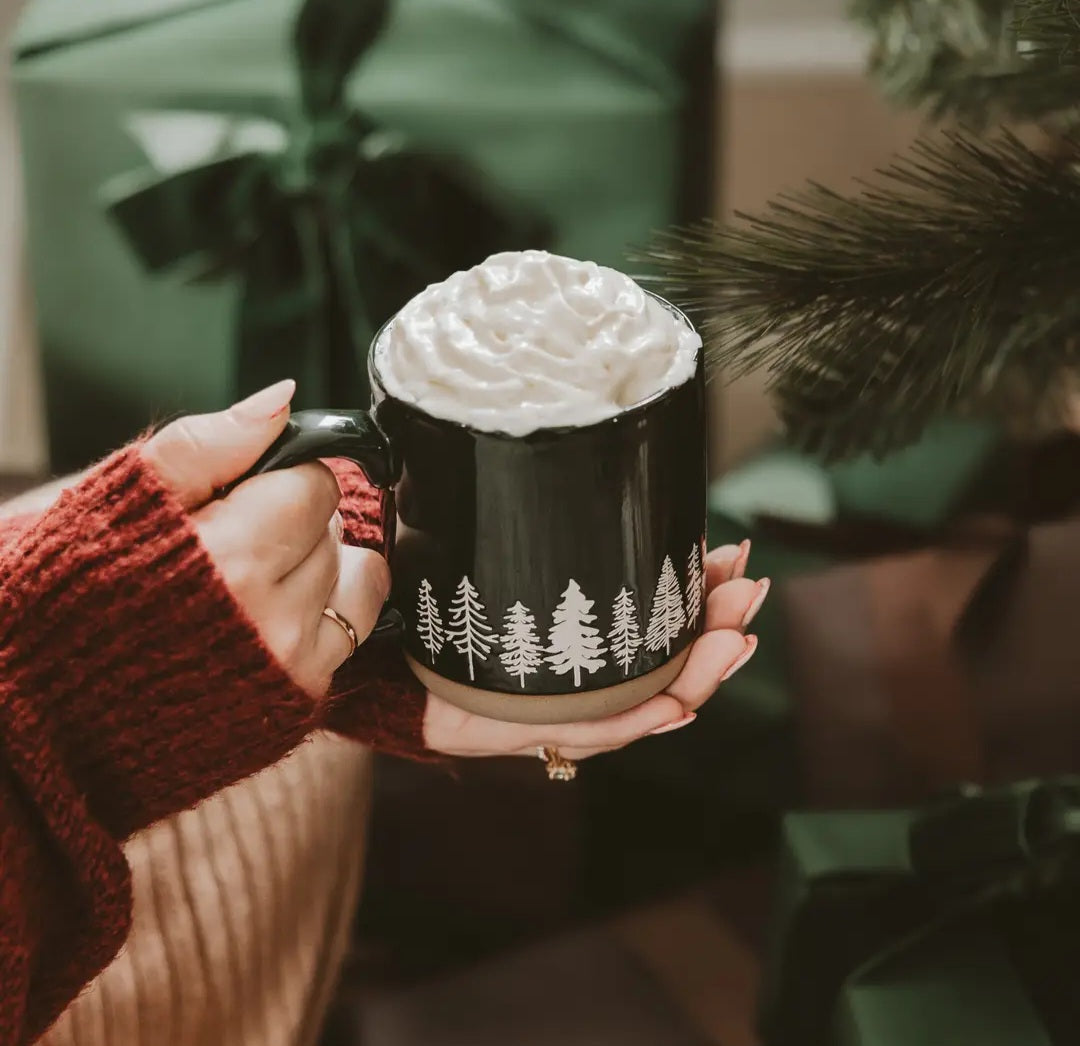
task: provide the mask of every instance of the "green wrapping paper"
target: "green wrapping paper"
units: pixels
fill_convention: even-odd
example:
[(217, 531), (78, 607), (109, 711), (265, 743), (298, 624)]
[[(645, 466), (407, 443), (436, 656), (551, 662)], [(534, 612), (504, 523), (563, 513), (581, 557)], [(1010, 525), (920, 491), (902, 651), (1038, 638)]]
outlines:
[(785, 820), (775, 926), (761, 1002), (763, 1039), (771, 1046), (1065, 1046), (1059, 1029), (1075, 1026), (1077, 1014), (1071, 987), (1080, 936), (1080, 779), (1066, 778), (970, 794), (916, 810), (792, 814)]
[[(350, 108), (343, 89), (358, 59), (376, 40), (389, 14), (386, 0), (307, 0), (298, 12), (292, 38), (298, 81), (299, 111), (288, 121), (199, 110), (158, 109), (131, 113), (125, 124), (149, 157), (147, 167), (113, 179), (102, 193), (107, 210), (147, 271), (187, 270), (192, 280), (236, 277), (242, 287), (235, 325), (237, 394), (249, 394), (307, 364), (310, 395), (321, 376), (320, 399), (357, 403), (370, 398), (361, 361), (377, 325), (428, 284), (495, 251), (544, 243), (541, 224), (494, 200), (494, 191), (444, 157), (417, 148)], [(208, 101), (227, 112), (228, 97)]]
[(842, 990), (834, 1024), (833, 1043), (840, 1046), (1056, 1046), (1028, 994), (1001, 938), (980, 925), (949, 925), (861, 969)]
[(815, 457), (780, 446), (772, 447), (737, 467), (717, 482), (711, 495), (711, 506), (752, 526), (758, 517), (821, 527), (856, 524), (900, 528), (914, 536), (938, 534), (963, 513), (995, 505), (1008, 496), (1006, 447), (1001, 433), (982, 423), (949, 419), (930, 426), (918, 443), (878, 460), (866, 456), (828, 466)]
[(293, 45), (300, 0), (112, 0), (87, 11), (64, 0), (38, 0), (16, 38), (15, 86), (25, 160), (31, 260), (43, 349), (53, 467), (74, 468), (171, 411), (219, 409), (240, 392), (288, 372), (300, 379), (298, 405), (363, 400), (361, 357), (369, 335), (413, 289), (495, 249), (535, 245), (620, 266), (625, 249), (661, 226), (707, 210), (700, 156), (710, 139), (711, 0), (677, 0), (660, 6), (639, 0), (567, 5), (558, 0), (396, 0), (379, 30), (350, 40), (360, 2), (344, 5), (304, 40), (308, 53)]
[(1004, 439), (1001, 432), (985, 422), (947, 419), (932, 425), (918, 442), (879, 461), (867, 456), (827, 467), (835, 492), (840, 515), (889, 522), (919, 532), (938, 532), (970, 504), (986, 497), (999, 477)]

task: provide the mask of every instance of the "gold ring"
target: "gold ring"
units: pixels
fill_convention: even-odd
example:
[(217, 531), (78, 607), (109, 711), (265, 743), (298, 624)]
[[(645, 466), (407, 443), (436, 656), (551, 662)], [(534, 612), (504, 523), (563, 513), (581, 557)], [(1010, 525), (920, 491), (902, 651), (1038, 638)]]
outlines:
[(577, 767), (575, 763), (561, 756), (556, 747), (539, 746), (537, 750), (538, 757), (545, 762), (549, 780), (554, 781), (572, 781), (576, 777)]
[(359, 644), (357, 633), (353, 627), (341, 614), (329, 607), (323, 609), (322, 614), (339, 626), (345, 633), (349, 640), (351, 647), (346, 659), (350, 658), (355, 652)]

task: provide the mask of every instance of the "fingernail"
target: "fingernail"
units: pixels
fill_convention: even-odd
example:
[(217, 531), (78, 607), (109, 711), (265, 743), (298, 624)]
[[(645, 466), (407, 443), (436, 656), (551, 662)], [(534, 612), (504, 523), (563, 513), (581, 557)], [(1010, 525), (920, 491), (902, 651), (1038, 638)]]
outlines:
[(689, 713), (680, 719), (650, 731), (650, 735), (658, 735), (668, 733), (682, 728), (693, 722), (697, 717), (696, 713)]
[(751, 545), (750, 539), (746, 539), (739, 544), (739, 555), (732, 573), (732, 577), (736, 579), (744, 577), (747, 568)]
[(277, 418), (288, 409), (296, 388), (296, 382), (292, 379), (285, 379), (255, 393), (234, 406), (235, 411), (252, 420), (265, 420)]
[(746, 636), (746, 646), (743, 653), (740, 656), (729, 668), (722, 678), (720, 682), (726, 682), (750, 660), (757, 648), (758, 642), (756, 635)]
[(771, 579), (765, 578), (758, 581), (758, 592), (745, 614), (740, 627), (744, 630), (750, 625), (760, 610), (767, 596), (771, 586)]

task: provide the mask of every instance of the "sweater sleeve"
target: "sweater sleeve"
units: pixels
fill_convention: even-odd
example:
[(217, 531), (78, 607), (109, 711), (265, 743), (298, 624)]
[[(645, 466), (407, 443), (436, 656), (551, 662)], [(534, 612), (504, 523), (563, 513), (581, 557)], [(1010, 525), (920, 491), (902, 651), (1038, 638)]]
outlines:
[(319, 724), (317, 703), (292, 682), (235, 603), (183, 511), (134, 449), (130, 447), (99, 466), (35, 520), (10, 521), (0, 538), (0, 1046), (22, 1046), (37, 1039), (83, 986), (110, 961), (130, 931), (130, 875), (119, 844), (129, 833), (182, 809), (280, 759)]
[(21, 513), (13, 515), (0, 515), (0, 548), (14, 541), (18, 534), (34, 522), (37, 516), (29, 513)]
[[(381, 751), (417, 760), (433, 761), (439, 758), (424, 747), (423, 723), (427, 694), (408, 669), (399, 645), (391, 639), (372, 638), (362, 645), (337, 674), (331, 695), (327, 720), (332, 729)], [(343, 460), (330, 462), (342, 492), (340, 511), (344, 524), (346, 543), (383, 550), (384, 539), (382, 495), (370, 485), (357, 466)]]
[[(292, 683), (233, 599), (181, 508), (133, 448), (129, 447), (104, 463), (62, 494), (44, 513), (0, 518), (0, 1046), (23, 1046), (36, 1040), (83, 987), (110, 962), (130, 932), (131, 878), (119, 843), (141, 827), (171, 815), (280, 759), (314, 729), (324, 726), (391, 752), (425, 759), (422, 737), (425, 696), (393, 643), (368, 642), (339, 674), (331, 699), (319, 704)], [(339, 468), (347, 535), (350, 542), (381, 547), (380, 498), (355, 470)]]

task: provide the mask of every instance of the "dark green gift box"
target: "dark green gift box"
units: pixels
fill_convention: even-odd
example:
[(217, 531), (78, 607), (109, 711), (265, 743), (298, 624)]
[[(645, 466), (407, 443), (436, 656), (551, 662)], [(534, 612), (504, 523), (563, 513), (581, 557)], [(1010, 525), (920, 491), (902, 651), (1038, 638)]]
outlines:
[(301, 0), (110, 0), (89, 5), (36, 0), (16, 35), (15, 91), (24, 151), (32, 272), (40, 326), (54, 468), (79, 466), (167, 412), (221, 408), (239, 392), (288, 372), (301, 379), (297, 403), (363, 398), (361, 356), (368, 336), (408, 291), (491, 249), (535, 245), (618, 265), (627, 246), (644, 240), (653, 229), (705, 212), (711, 191), (713, 0), (591, 0), (396, 0), (379, 24), (364, 25), (365, 0), (308, 0), (308, 29), (294, 33)]
[(1064, 778), (969, 794), (917, 810), (792, 814), (785, 820), (775, 932), (762, 997), (762, 1029), (767, 1046), (1059, 1046), (1076, 1041), (1080, 1010), (1073, 984), (1080, 957), (1080, 779)]

